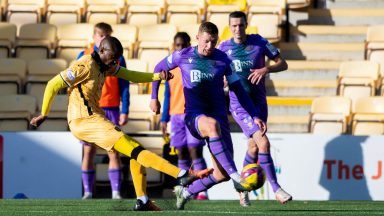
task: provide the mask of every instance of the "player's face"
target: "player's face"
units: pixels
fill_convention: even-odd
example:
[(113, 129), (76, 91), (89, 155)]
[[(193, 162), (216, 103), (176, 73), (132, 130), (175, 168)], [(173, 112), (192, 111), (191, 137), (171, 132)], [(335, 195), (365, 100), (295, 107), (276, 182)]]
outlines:
[(197, 35), (198, 47), (198, 52), (200, 55), (207, 56), (211, 55), (217, 43), (218, 39), (218, 35), (212, 35), (206, 32), (202, 32)]
[(178, 51), (189, 46), (190, 45), (181, 38), (182, 37), (177, 37), (174, 42), (174, 50), (177, 51)]
[(96, 47), (100, 47), (100, 44), (103, 39), (108, 35), (100, 29), (99, 28), (95, 28), (94, 31), (93, 38), (94, 44), (95, 42)]
[(244, 18), (230, 18), (229, 20), (229, 24), (230, 30), (232, 34), (232, 36), (236, 39), (243, 39), (246, 35), (246, 28), (247, 26), (245, 21)]
[(118, 64), (118, 59), (115, 58), (113, 53), (112, 50), (107, 47), (104, 47), (102, 44), (99, 51), (100, 58), (104, 64), (108, 66), (110, 71), (114, 71), (116, 68)]

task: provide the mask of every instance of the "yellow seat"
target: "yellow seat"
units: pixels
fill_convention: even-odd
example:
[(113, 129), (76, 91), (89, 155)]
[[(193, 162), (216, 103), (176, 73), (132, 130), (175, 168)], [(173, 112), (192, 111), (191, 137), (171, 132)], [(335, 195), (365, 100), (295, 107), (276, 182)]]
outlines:
[(151, 99), (151, 95), (147, 94), (138, 94), (136, 95), (134, 94), (130, 96), (130, 101), (132, 101), (129, 108), (129, 121), (133, 120), (134, 121), (141, 121), (141, 123), (140, 124), (136, 124), (136, 126), (143, 125), (142, 126), (147, 124), (142, 124), (144, 120), (146, 122), (147, 122), (149, 126), (149, 130), (154, 130), (158, 121), (158, 117), (150, 110), (149, 105)]
[(138, 44), (138, 56), (140, 56), (141, 51), (145, 49), (163, 49), (169, 51), (171, 50), (173, 41), (173, 38), (177, 31), (176, 27), (170, 24), (157, 24), (159, 25), (144, 26), (140, 28), (139, 27)]
[(20, 27), (20, 31), (15, 47), (16, 57), (24, 59), (27, 61), (35, 59), (43, 59), (50, 58), (50, 53), (55, 47), (57, 34), (57, 30), (56, 26), (51, 24), (37, 23), (31, 24), (25, 24)]
[(123, 0), (107, 0), (109, 1), (101, 0), (86, 0), (87, 7), (86, 12), (86, 19), (88, 23), (95, 24), (100, 22), (104, 22), (110, 24), (116, 24), (120, 23), (120, 18), (124, 13), (125, 1)]
[(380, 64), (380, 70), (381, 80), (380, 85), (379, 87), (381, 91), (380, 95), (384, 95), (383, 81), (384, 73), (384, 25), (377, 25), (375, 26), (369, 26), (367, 29), (367, 33), (365, 43), (365, 59), (371, 61), (376, 62)]
[(126, 1), (127, 5), (127, 12), (126, 16), (127, 22), (128, 24), (135, 25), (139, 27), (147, 25), (152, 25), (157, 24), (161, 22), (161, 18), (164, 14), (165, 10), (165, 0), (128, 0)]
[(58, 26), (59, 25), (78, 23), (81, 21), (81, 17), (83, 14), (84, 7), (85, 5), (85, 1), (83, 0), (47, 0), (47, 8), (46, 15), (47, 23), (53, 24)]
[(39, 23), (41, 20), (41, 16), (45, 6), (45, 0), (6, 0), (5, 3), (6, 18), (7, 22), (15, 24), (18, 28), (23, 25), (29, 23)]
[(352, 127), (352, 135), (384, 135), (384, 97), (379, 96), (377, 97), (372, 97), (358, 98), (354, 106), (353, 112)]
[[(68, 99), (68, 95), (56, 95), (51, 107), (50, 113), (48, 117), (45, 121), (41, 126), (36, 129), (39, 131), (68, 131), (69, 129), (67, 121), (67, 115)], [(40, 111), (37, 112), (40, 113)]]
[(34, 97), (26, 95), (0, 95), (0, 100), (2, 101), (0, 104), (0, 131), (23, 131), (28, 130), (28, 126), (32, 115), (36, 112), (36, 101)]
[(3, 22), (5, 23), (0, 23), (0, 58), (4, 58), (11, 57), (11, 50), (14, 45), (16, 39), (16, 35), (17, 29), (16, 25), (11, 23), (7, 23)]
[(56, 52), (56, 57), (64, 59), (69, 63), (77, 58), (78, 54), (86, 48), (92, 41), (93, 29), (93, 25), (86, 23), (79, 24), (72, 24), (62, 25), (58, 26), (57, 37), (58, 35), (58, 42)]
[[(149, 72), (148, 69), (148, 63), (145, 61), (138, 59), (129, 59), (126, 61), (127, 67), (127, 69), (135, 71), (145, 72)], [(147, 91), (148, 87), (148, 83), (130, 83), (130, 94), (143, 94)]]
[(360, 97), (366, 97), (375, 95), (376, 85), (378, 81), (379, 77), (379, 64), (374, 62), (366, 61), (350, 61), (346, 62), (341, 62), (340, 66), (337, 83), (338, 95), (349, 97), (354, 101)]
[(25, 60), (21, 59), (13, 58), (3, 58), (5, 59), (0, 58), (0, 94), (2, 95), (15, 94), (21, 93), (24, 80), (25, 80), (27, 68)]
[(178, 29), (179, 32), (185, 32), (190, 36), (191, 40), (191, 45), (195, 46), (196, 44), (197, 46), (197, 41), (196, 37), (198, 33), (198, 31), (200, 24), (193, 24), (191, 25), (187, 25), (179, 26)]
[(347, 127), (350, 121), (351, 109), (351, 102), (350, 98), (333, 96), (334, 97), (323, 97), (315, 98), (312, 103), (311, 108), (309, 124), (309, 132), (316, 134), (342, 134), (347, 132)]
[(282, 17), (277, 14), (253, 14), (253, 15), (249, 17), (248, 25), (251, 26), (256, 26), (258, 30), (258, 34), (259, 34), (270, 41), (271, 43), (275, 43), (280, 41), (281, 37), (281, 30), (279, 26), (281, 22), (281, 18)]
[(185, 25), (188, 25), (200, 23), (202, 17), (205, 13), (205, 0), (185, 1), (187, 0), (167, 0), (168, 7), (167, 8), (167, 22), (174, 25), (178, 27)]
[(120, 40), (124, 49), (124, 54), (125, 59), (128, 59), (133, 57), (133, 53), (135, 44), (137, 40), (138, 35), (138, 31), (136, 26), (132, 25), (122, 24), (121, 24), (112, 25), (113, 32), (112, 35)]

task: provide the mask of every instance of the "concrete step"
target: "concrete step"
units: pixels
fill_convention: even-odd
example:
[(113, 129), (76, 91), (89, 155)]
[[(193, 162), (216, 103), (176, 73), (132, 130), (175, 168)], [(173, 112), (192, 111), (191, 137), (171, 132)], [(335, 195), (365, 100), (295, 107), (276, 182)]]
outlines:
[(308, 125), (309, 117), (307, 116), (272, 116), (269, 118), (268, 125), (268, 132), (275, 133), (307, 133), (308, 131)]
[(279, 43), (279, 47), (281, 51), (282, 55), (285, 59), (298, 60), (324, 60), (335, 61), (358, 60), (364, 60), (364, 43), (360, 42), (351, 43), (321, 43), (301, 42), (297, 43), (291, 42), (289, 43)]
[(346, 26), (357, 25), (378, 25), (384, 23), (384, 8), (335, 8), (333, 9), (308, 9), (308, 20), (296, 23), (299, 25), (304, 24), (331, 25), (335, 25), (337, 26), (342, 25)]
[(328, 96), (332, 96), (336, 95), (336, 89), (337, 85), (336, 80), (267, 80), (266, 82), (267, 96), (293, 97), (307, 97)]
[(382, 0), (326, 0), (325, 3), (325, 7), (330, 9), (333, 8), (384, 8), (384, 1)]
[(290, 41), (295, 42), (344, 42), (342, 43), (349, 42), (364, 42), (366, 37), (367, 26), (343, 26), (321, 25), (299, 25), (301, 26), (291, 28), (291, 36)]
[(338, 61), (316, 61), (294, 60), (288, 60), (288, 70), (282, 72), (269, 74), (268, 79), (275, 80), (336, 80), (338, 74), (340, 62)]

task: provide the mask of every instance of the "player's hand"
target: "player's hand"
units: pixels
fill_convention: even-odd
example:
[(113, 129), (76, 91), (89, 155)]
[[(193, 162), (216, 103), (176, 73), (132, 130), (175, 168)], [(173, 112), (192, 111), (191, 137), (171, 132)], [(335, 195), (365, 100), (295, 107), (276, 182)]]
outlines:
[(48, 117), (46, 116), (39, 115), (39, 116), (32, 118), (32, 120), (30, 122), (30, 129), (34, 129), (33, 130), (40, 126), (46, 119)]
[(161, 106), (159, 101), (156, 99), (151, 99), (150, 106), (151, 111), (155, 113), (156, 114), (160, 114), (160, 110)]
[(160, 79), (163, 80), (169, 80), (173, 78), (174, 76), (173, 74), (168, 71), (161, 71), (160, 74)]
[(127, 124), (128, 120), (128, 114), (121, 113), (119, 119), (119, 125), (122, 126), (126, 124)]
[(260, 129), (260, 131), (262, 135), (263, 137), (267, 131), (267, 124), (266, 126), (265, 122), (258, 118), (254, 118), (254, 122)]
[(160, 124), (161, 130), (163, 137), (167, 136), (167, 122), (161, 122)]
[(253, 84), (257, 84), (255, 85), (259, 84), (259, 83), (265, 75), (269, 72), (267, 68), (268, 67), (262, 67), (264, 68), (256, 69), (250, 69), (251, 73), (248, 77), (248, 80)]

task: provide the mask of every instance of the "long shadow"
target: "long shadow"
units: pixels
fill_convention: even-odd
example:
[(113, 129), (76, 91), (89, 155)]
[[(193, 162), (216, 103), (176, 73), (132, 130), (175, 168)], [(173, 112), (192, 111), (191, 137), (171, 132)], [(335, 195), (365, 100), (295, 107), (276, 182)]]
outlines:
[(368, 136), (346, 136), (338, 136), (326, 144), (322, 172), (319, 182), (325, 189), (329, 191), (329, 200), (372, 200), (371, 196), (368, 189), (366, 178), (363, 173), (364, 159), (362, 148)]

